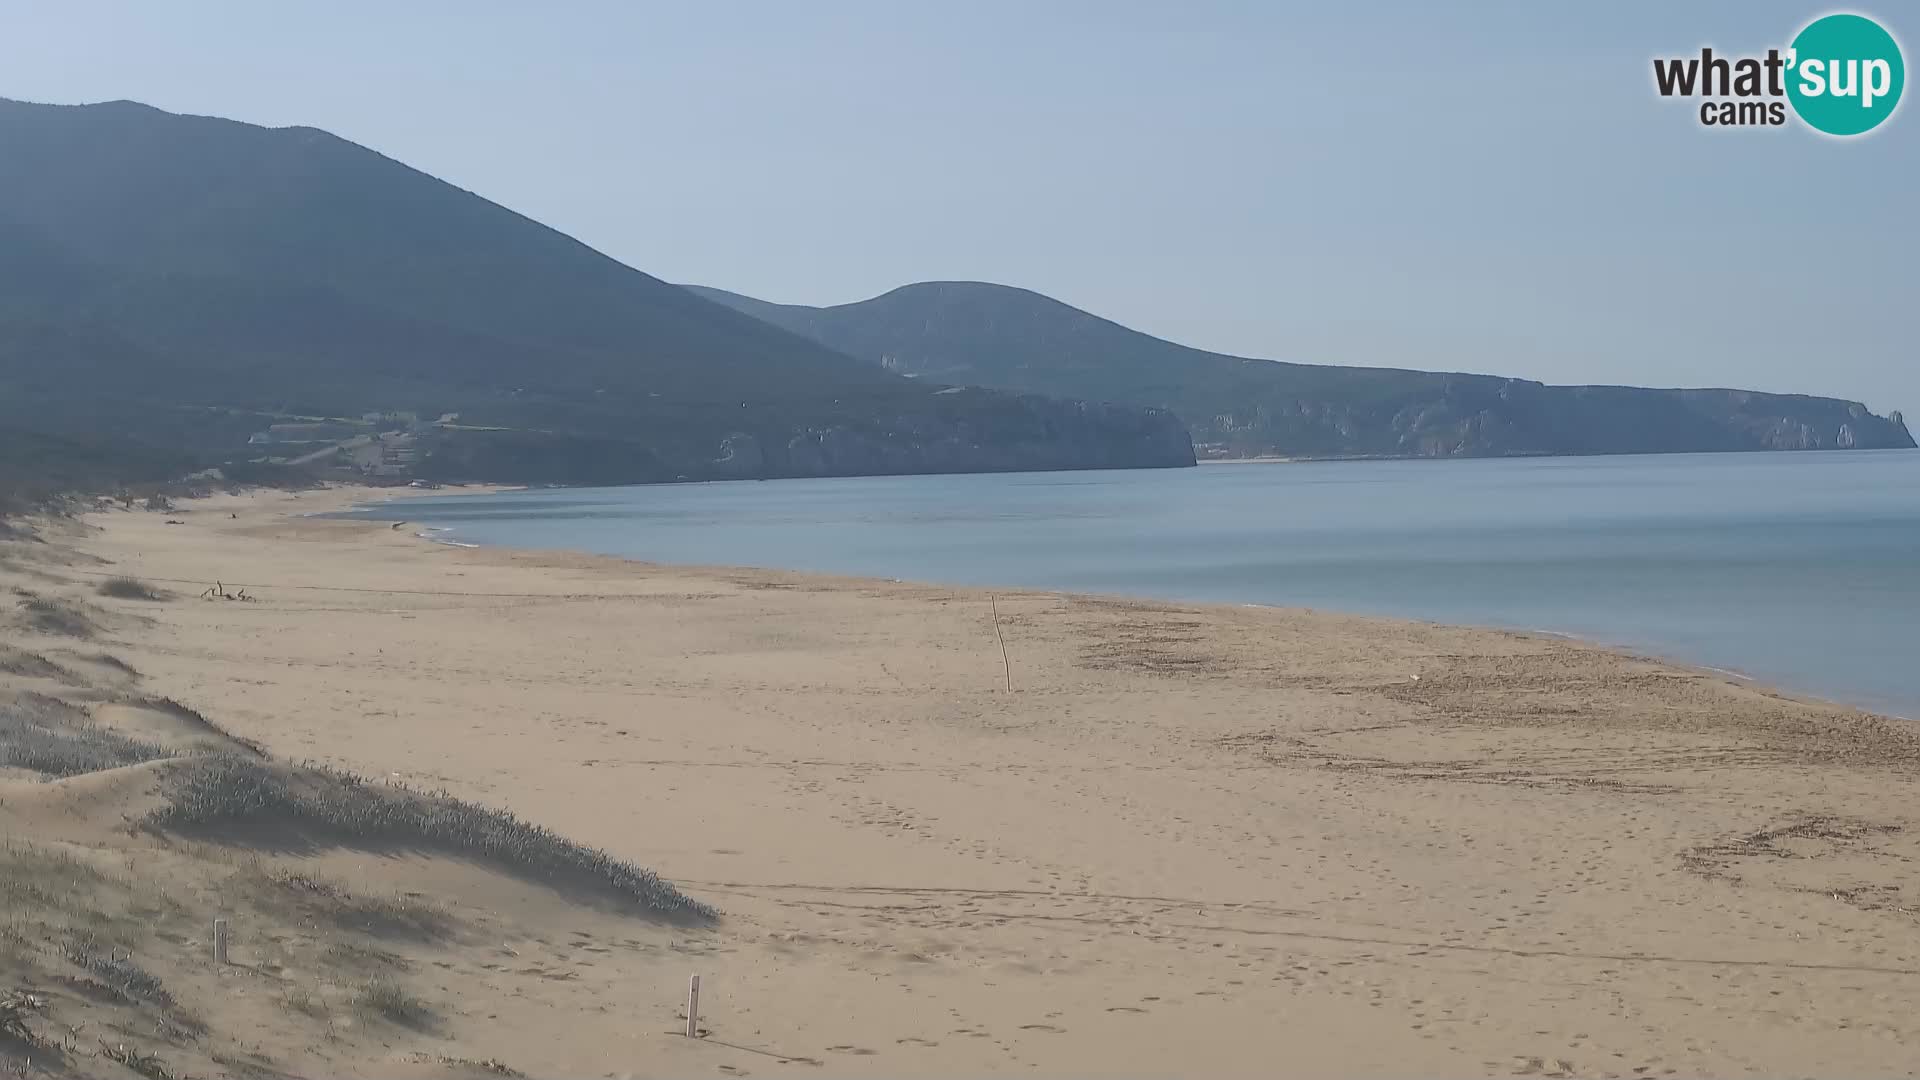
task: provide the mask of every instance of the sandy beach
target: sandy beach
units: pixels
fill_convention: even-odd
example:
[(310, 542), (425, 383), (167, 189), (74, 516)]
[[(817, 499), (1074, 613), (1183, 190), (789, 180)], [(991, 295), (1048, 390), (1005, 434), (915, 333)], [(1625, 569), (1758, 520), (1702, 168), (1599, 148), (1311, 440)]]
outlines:
[[(287, 760), (312, 760), (496, 805), (656, 871), (723, 914), (712, 928), (626, 923), (607, 913), (553, 911), (534, 887), (466, 898), (539, 931), (442, 951), (418, 967), (447, 1019), (437, 1032), (390, 1038), (381, 1052), (503, 1060), (532, 1075), (1272, 1075), (1910, 1075), (1920, 990), (1920, 740), (1909, 726), (1698, 671), (1547, 637), (1290, 611), (975, 590), (434, 544), (381, 523), (303, 517), (371, 497), (360, 490), (222, 495), (164, 513), (92, 513), (66, 561), (9, 559), (4, 584), (79, 598), (116, 573), (172, 589), (172, 601), (106, 610), (102, 644), (162, 694)], [(316, 1034), (273, 1044), (287, 1074), (368, 1069)], [(347, 880), (375, 883), (406, 870), (402, 857), (337, 851), (310, 857)], [(689, 974), (702, 975), (705, 1039), (675, 1035)], [(0, 805), (8, 835), (64, 818), (28, 816), (17, 796)], [(261, 993), (229, 980), (205, 991), (240, 1008)], [(195, 599), (217, 580), (252, 602)]]

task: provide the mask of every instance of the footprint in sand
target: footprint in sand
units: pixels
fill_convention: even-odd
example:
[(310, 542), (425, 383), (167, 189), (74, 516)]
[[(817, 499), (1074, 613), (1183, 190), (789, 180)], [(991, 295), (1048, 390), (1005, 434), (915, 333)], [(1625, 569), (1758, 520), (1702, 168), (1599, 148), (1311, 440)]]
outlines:
[(1049, 1024), (1029, 1024), (1020, 1026), (1020, 1030), (1031, 1031), (1037, 1031), (1051, 1033), (1064, 1033), (1065, 1029)]
[(848, 1045), (838, 1045), (825, 1048), (830, 1052), (844, 1053), (859, 1056), (869, 1056), (876, 1055), (876, 1051), (870, 1049)]
[(897, 1044), (924, 1047), (936, 1047), (940, 1044), (936, 1041), (916, 1037), (906, 1037), (895, 1040)]
[(1143, 1014), (1147, 1012), (1145, 1009), (1131, 1006), (1117, 1006), (1115, 1007), (1108, 1007), (1106, 1011), (1112, 1013), (1124, 1013)]

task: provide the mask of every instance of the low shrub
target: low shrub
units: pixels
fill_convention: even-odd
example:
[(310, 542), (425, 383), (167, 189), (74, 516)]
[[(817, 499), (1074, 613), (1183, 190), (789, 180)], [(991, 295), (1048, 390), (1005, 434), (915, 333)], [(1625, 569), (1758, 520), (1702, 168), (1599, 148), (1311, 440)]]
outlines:
[(169, 598), (170, 594), (134, 577), (122, 575), (108, 578), (101, 582), (96, 591), (101, 595), (118, 599), (147, 601), (163, 601)]
[(431, 1026), (436, 1018), (428, 1004), (389, 979), (375, 977), (354, 998), (354, 1009), (364, 1015), (378, 1016), (396, 1024), (417, 1029), (423, 1029)]

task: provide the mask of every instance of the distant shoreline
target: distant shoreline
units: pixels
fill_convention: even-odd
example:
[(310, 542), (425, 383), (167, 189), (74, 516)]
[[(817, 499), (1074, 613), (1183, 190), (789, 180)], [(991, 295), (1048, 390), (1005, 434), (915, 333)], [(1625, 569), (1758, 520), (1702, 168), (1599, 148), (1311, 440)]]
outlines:
[[(1698, 661), (1654, 646), (1545, 627), (1417, 618), (1408, 616), (1349, 611), (1338, 607), (1311, 607), (1250, 601), (1174, 599), (1126, 592), (1066, 590), (1000, 585), (956, 585), (931, 579), (893, 578), (871, 574), (812, 571), (779, 566), (646, 560), (582, 548), (496, 544), (449, 537), (452, 527), (435, 526), (406, 532), (422, 542), (458, 549), (474, 549), (536, 556), (541, 553), (613, 560), (638, 566), (733, 573), (773, 573), (841, 582), (883, 582), (937, 589), (948, 588), (1001, 593), (1030, 593), (1136, 603), (1175, 603), (1198, 607), (1241, 608), (1283, 612), (1324, 612), (1346, 618), (1539, 637), (1602, 650), (1628, 658), (1679, 667), (1750, 686), (1770, 694), (1843, 709), (1852, 709), (1902, 722), (1920, 722), (1920, 718), (1884, 707), (1846, 700), (1843, 695), (1768, 678), (1729, 664)], [(342, 507), (312, 512), (312, 516), (342, 517), (414, 497), (495, 495), (533, 490), (525, 487), (475, 486), (434, 490), (341, 487), (335, 490), (377, 492), (387, 497), (372, 500), (354, 499)], [(1289, 459), (1238, 459), (1220, 464), (1279, 464)]]

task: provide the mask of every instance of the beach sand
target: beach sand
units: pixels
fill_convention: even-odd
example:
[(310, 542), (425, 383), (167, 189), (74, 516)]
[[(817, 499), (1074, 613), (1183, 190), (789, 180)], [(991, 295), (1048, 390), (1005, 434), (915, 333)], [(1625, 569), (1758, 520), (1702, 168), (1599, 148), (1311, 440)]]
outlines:
[[(713, 928), (628, 927), (604, 913), (543, 915), (539, 890), (474, 898), (538, 927), (503, 961), (488, 948), (447, 949), (422, 983), (447, 1018), (437, 1033), (389, 1036), (386, 1052), (501, 1059), (533, 1075), (1198, 1075), (1910, 1075), (1920, 1043), (1920, 741), (1909, 726), (1678, 666), (1550, 638), (1321, 613), (960, 589), (754, 570), (650, 566), (599, 557), (439, 546), (383, 523), (303, 518), (369, 492), (221, 495), (168, 514), (101, 512), (71, 542), (88, 560), (8, 569), (8, 581), (80, 596), (108, 574), (133, 574), (177, 593), (106, 630), (110, 651), (143, 674), (146, 691), (177, 700), (284, 759), (320, 761), (498, 806), (654, 869), (724, 914)], [(329, 852), (329, 872), (376, 885), (408, 861), (388, 854)], [(320, 1038), (275, 1043), (280, 1067), (300, 1076), (328, 1057)], [(674, 1035), (693, 973), (702, 975), (705, 1039)], [(215, 579), (255, 602), (194, 600)], [(206, 990), (208, 1013), (237, 992), (226, 982)]]

